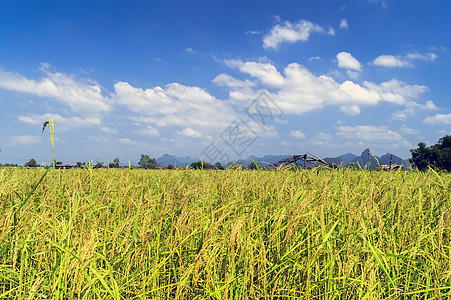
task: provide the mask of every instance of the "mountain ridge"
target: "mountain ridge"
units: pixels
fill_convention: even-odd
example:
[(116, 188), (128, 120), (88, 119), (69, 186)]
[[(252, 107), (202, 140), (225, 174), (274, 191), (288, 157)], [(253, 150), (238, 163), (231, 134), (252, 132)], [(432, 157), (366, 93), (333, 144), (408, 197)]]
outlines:
[[(392, 157), (392, 164), (403, 165), (408, 165), (408, 161), (392, 153), (386, 153), (379, 157), (372, 154), (369, 149), (365, 149), (360, 156), (352, 153), (347, 153), (334, 157), (326, 157), (322, 159), (331, 164), (341, 165), (342, 164), (346, 166), (351, 163), (359, 164), (361, 167), (371, 161), (371, 168), (373, 169), (380, 165), (386, 165), (390, 164), (390, 157)], [(259, 157), (253, 154), (246, 158), (228, 162), (221, 162), (226, 166), (234, 164), (246, 166), (255, 161), (259, 167), (263, 167), (293, 156), (290, 154), (269, 154)], [(187, 156), (180, 157), (168, 154), (165, 154), (155, 160), (158, 166), (166, 167), (171, 164), (177, 167), (185, 167), (192, 163), (200, 160), (200, 159)], [(210, 162), (214, 164), (216, 162)]]

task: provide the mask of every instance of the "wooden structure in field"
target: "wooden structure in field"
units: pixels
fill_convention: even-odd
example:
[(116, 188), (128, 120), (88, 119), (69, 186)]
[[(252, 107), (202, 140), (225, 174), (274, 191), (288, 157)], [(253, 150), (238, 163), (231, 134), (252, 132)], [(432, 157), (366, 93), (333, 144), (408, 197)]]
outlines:
[(403, 166), (402, 165), (394, 164), (393, 163), (393, 156), (391, 153), (389, 165), (381, 165), (376, 168), (376, 169), (383, 170), (397, 170), (401, 168), (402, 170)]
[(328, 166), (332, 165), (322, 159), (313, 155), (309, 153), (301, 155), (300, 155), (294, 155), (288, 158), (279, 161), (272, 164), (272, 166), (277, 167), (281, 165), (287, 165), (292, 163), (296, 165), (296, 166), (300, 164), (298, 162), (304, 163), (303, 164), (303, 168), (307, 168), (307, 164), (314, 163), (319, 164), (323, 164)]
[(394, 164), (390, 165), (381, 165), (377, 167), (376, 168), (376, 169), (383, 170), (399, 170), (397, 169), (404, 167), (401, 165)]

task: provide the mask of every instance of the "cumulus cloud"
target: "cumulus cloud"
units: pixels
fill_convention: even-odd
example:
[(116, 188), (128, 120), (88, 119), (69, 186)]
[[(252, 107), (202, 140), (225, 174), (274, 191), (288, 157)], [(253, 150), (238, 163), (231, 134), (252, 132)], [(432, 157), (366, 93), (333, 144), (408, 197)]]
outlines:
[(404, 67), (413, 67), (413, 66), (409, 61), (396, 57), (392, 55), (381, 55), (373, 60), (373, 64), (377, 66), (392, 68), (399, 67), (403, 68)]
[(53, 118), (55, 125), (55, 131), (62, 131), (71, 129), (75, 129), (81, 127), (88, 127), (97, 126), (101, 124), (101, 118), (96, 116), (82, 118), (77, 116), (67, 117), (62, 116), (59, 114), (50, 113), (46, 113), (41, 115), (34, 114), (26, 115), (21, 115), (18, 117), (19, 121), (27, 124), (36, 125), (42, 125), (47, 119)]
[(270, 94), (281, 108), (286, 114), (302, 114), (313, 110), (320, 109), (327, 105), (334, 105), (340, 107), (341, 111), (353, 115), (359, 114), (362, 106), (376, 105), (382, 102), (387, 102), (399, 105), (411, 105), (423, 93), (427, 91), (427, 87), (418, 85), (409, 85), (395, 79), (385, 82), (379, 84), (370, 82), (364, 82), (363, 86), (348, 80), (341, 83), (336, 81), (331, 77), (324, 75), (317, 76), (311, 73), (305, 66), (295, 63), (290, 64), (284, 69), (283, 74), (278, 71), (275, 66), (270, 63), (262, 63), (249, 61), (245, 62), (238, 60), (229, 60), (225, 63), (231, 67), (239, 69), (242, 72), (258, 79), (261, 83), (269, 88), (275, 89), (277, 91)]
[(159, 127), (166, 126), (182, 126), (204, 131), (217, 131), (226, 126), (236, 115), (232, 108), (228, 104), (223, 101), (219, 100), (201, 88), (197, 87), (187, 86), (177, 83), (172, 83), (165, 86), (146, 89), (135, 87), (126, 82), (119, 82), (114, 85), (115, 92), (112, 97), (113, 102), (117, 105), (125, 107), (138, 115), (133, 119), (137, 122), (148, 123), (154, 124)]
[(379, 84), (369, 82), (365, 82), (364, 86), (378, 93), (384, 101), (400, 105), (407, 105), (410, 99), (418, 99), (420, 95), (429, 90), (426, 86), (418, 85), (409, 85), (403, 82), (396, 79), (393, 79), (386, 82)]
[(74, 112), (88, 114), (98, 113), (111, 111), (112, 107), (107, 97), (103, 96), (101, 86), (97, 83), (91, 80), (77, 78), (75, 75), (70, 75), (58, 72), (52, 72), (48, 70), (48, 65), (44, 64), (42, 70), (46, 75), (39, 79), (29, 79), (22, 75), (14, 72), (9, 72), (0, 68), (0, 88), (11, 91), (21, 92), (39, 97), (54, 99), (69, 106)]
[(199, 132), (191, 128), (187, 127), (188, 128), (184, 128), (182, 131), (178, 131), (176, 132), (184, 136), (188, 137), (197, 138), (202, 137), (202, 134)]
[(331, 28), (327, 31), (319, 25), (306, 20), (300, 20), (299, 22), (293, 23), (286, 21), (282, 24), (278, 24), (273, 27), (268, 35), (265, 36), (263, 40), (263, 47), (266, 49), (272, 49), (277, 50), (280, 45), (284, 43), (294, 43), (300, 41), (307, 41), (312, 33), (325, 33), (330, 35), (334, 35), (335, 31)]
[(431, 61), (435, 61), (438, 56), (434, 53), (421, 54), (419, 53), (411, 53), (402, 56), (382, 55), (374, 59), (372, 63), (377, 66), (385, 67), (390, 68), (399, 68), (414, 67), (412, 61), (416, 60)]
[(214, 83), (218, 85), (219, 86), (224, 86), (232, 88), (247, 88), (255, 86), (256, 85), (252, 82), (248, 80), (242, 81), (235, 78), (225, 73), (223, 73), (218, 75), (211, 81)]
[(348, 30), (349, 29), (349, 25), (346, 19), (341, 19), (339, 27), (341, 28), (339, 29), (344, 29)]
[(276, 87), (283, 85), (284, 81), (283, 77), (277, 70), (275, 66), (270, 63), (263, 63), (250, 61), (244, 62), (240, 60), (225, 60), (226, 65), (232, 68), (238, 68), (241, 72), (246, 73), (250, 75), (259, 79), (263, 84)]
[(338, 66), (342, 68), (359, 71), (361, 70), (361, 63), (350, 54), (351, 53), (345, 52), (341, 52), (336, 55), (336, 56), (338, 60)]
[(306, 135), (301, 131), (299, 130), (291, 130), (289, 135), (293, 137), (298, 138), (300, 139), (305, 138)]
[(22, 145), (27, 146), (40, 143), (42, 139), (42, 137), (38, 136), (24, 135), (20, 135), (22, 136), (13, 136), (9, 137), (9, 144), (14, 145), (12, 146)]
[(413, 101), (409, 101), (405, 103), (405, 108), (401, 110), (398, 110), (392, 113), (392, 119), (394, 120), (405, 121), (409, 118), (407, 117), (414, 115), (418, 110), (429, 111), (433, 111), (438, 109), (438, 107), (430, 100), (428, 100), (425, 104), (421, 104)]
[(356, 139), (367, 141), (378, 142), (402, 140), (402, 136), (395, 132), (390, 130), (385, 126), (371, 126), (359, 125), (357, 126), (340, 126), (336, 128), (337, 132), (337, 135), (343, 137), (343, 138)]
[(435, 125), (441, 124), (446, 125), (451, 125), (451, 113), (447, 114), (437, 114), (434, 116), (428, 117), (423, 120), (423, 122), (428, 124)]

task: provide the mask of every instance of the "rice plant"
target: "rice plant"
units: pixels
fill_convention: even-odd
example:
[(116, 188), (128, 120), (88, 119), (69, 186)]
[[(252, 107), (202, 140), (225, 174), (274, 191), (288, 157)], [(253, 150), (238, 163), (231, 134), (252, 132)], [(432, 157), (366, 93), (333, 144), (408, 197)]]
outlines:
[(0, 299), (9, 299), (245, 299), (451, 299), (451, 175), (447, 173), (427, 172), (375, 172), (350, 170), (244, 171), (238, 168), (220, 171), (175, 170), (52, 170), (53, 176), (45, 176), (47, 169), (7, 169), (0, 169)]

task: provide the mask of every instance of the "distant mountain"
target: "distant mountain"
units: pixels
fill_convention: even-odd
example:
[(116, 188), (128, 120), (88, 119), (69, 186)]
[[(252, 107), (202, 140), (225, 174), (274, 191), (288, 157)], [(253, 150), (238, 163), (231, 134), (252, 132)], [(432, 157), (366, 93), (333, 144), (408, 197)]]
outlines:
[(157, 165), (160, 166), (166, 167), (170, 164), (171, 164), (177, 167), (184, 167), (191, 164), (193, 162), (197, 161), (197, 160), (188, 156), (182, 157), (177, 157), (172, 155), (166, 154), (163, 155), (163, 156), (156, 159)]
[(402, 165), (403, 164), (407, 165), (408, 164), (407, 161), (395, 155), (390, 153), (386, 153), (379, 158), (379, 161), (381, 165), (389, 165), (390, 163), (390, 158), (392, 155), (392, 164)]
[[(380, 165), (386, 165), (390, 164), (390, 156), (393, 155), (392, 160), (392, 164), (403, 165), (401, 164), (408, 165), (407, 161), (391, 153), (386, 153), (380, 157), (372, 156), (369, 149), (366, 149), (358, 156), (352, 153), (348, 153), (335, 157), (329, 157), (323, 158), (327, 163), (339, 165), (342, 164), (347, 165), (350, 163), (357, 163), (363, 167), (369, 162), (368, 158), (370, 154), (371, 164), (371, 168), (374, 169)], [(225, 163), (222, 165), (227, 166), (233, 164), (239, 164), (247, 167), (252, 161), (256, 161), (260, 168), (290, 157), (293, 155), (267, 155), (260, 157), (252, 155), (245, 159), (242, 159), (232, 162)], [(188, 156), (180, 157), (168, 154), (164, 154), (163, 156), (156, 159), (158, 165), (166, 167), (167, 165), (171, 164), (178, 167), (184, 167), (192, 163), (201, 160), (199, 159)], [(308, 166), (313, 167), (313, 163)]]
[(330, 164), (334, 164), (338, 166), (342, 164), (343, 164), (343, 162), (341, 158), (339, 157), (332, 158), (328, 157), (324, 158), (323, 160)]
[(292, 155), (266, 155), (262, 157), (258, 157), (253, 155), (245, 159), (238, 160), (235, 162), (231, 162), (226, 165), (235, 164), (237, 164), (245, 166), (247, 166), (253, 161), (257, 162), (258, 166), (261, 167), (268, 166), (268, 164), (271, 164), (279, 161), (286, 158), (290, 157)]
[(352, 153), (348, 153), (344, 154), (337, 157), (340, 158), (342, 162), (346, 165), (351, 162), (357, 158), (357, 155), (356, 155)]
[(361, 166), (359, 167), (363, 167), (370, 162), (370, 168), (373, 169), (377, 169), (375, 168), (379, 166), (378, 160), (380, 159), (376, 156), (371, 155), (371, 153), (369, 149), (365, 149), (360, 156), (357, 157), (349, 163), (357, 163)]
[(184, 156), (182, 157), (176, 157), (178, 161), (180, 161), (181, 162), (183, 166), (189, 165), (194, 162), (201, 160), (197, 158), (193, 158), (189, 156)]
[[(365, 149), (360, 156), (355, 158), (351, 163), (356, 163), (360, 164), (361, 167), (365, 166), (370, 160), (371, 162), (371, 169), (376, 169), (378, 166), (383, 165), (389, 165), (390, 163), (390, 159), (392, 156), (392, 164), (395, 165), (408, 165), (407, 161), (393, 154), (389, 153), (384, 154), (380, 157), (374, 156), (371, 153), (369, 149)], [(370, 155), (370, 159), (369, 161), (369, 157)]]

